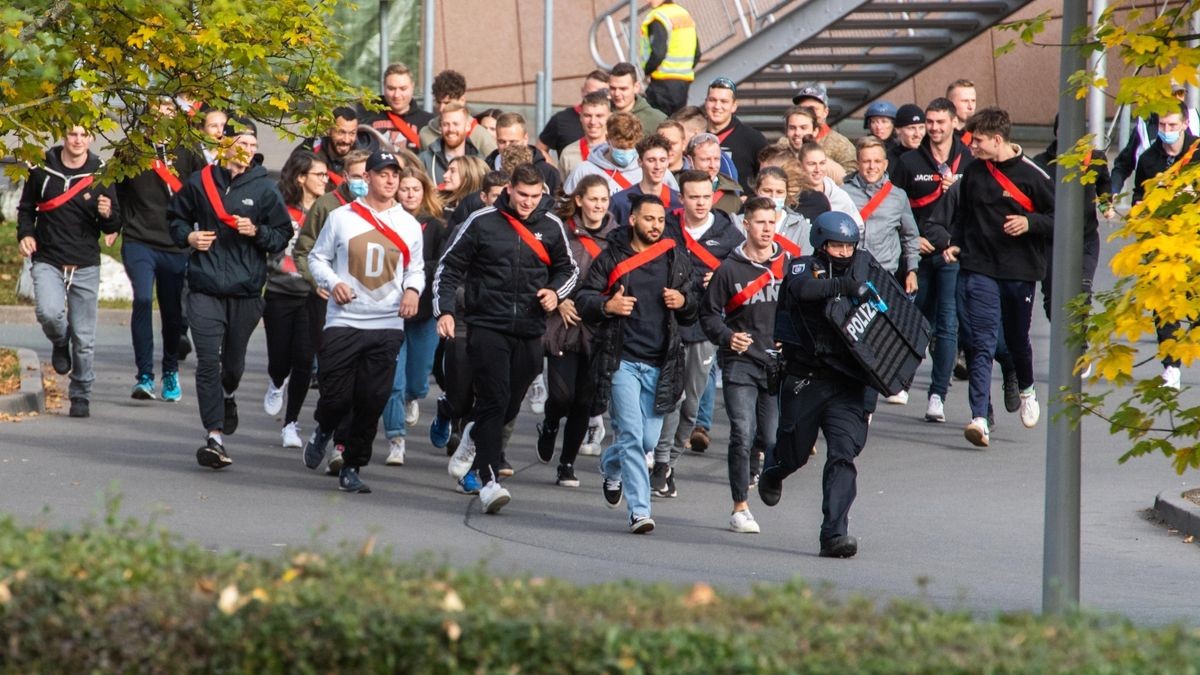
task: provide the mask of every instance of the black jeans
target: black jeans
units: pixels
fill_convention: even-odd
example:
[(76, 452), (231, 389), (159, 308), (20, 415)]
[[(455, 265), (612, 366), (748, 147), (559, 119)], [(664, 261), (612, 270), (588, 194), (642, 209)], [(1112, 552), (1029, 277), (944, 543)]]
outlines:
[(567, 418), (563, 433), (563, 443), (560, 464), (574, 464), (587, 431), (594, 389), (588, 381), (590, 358), (582, 352), (569, 351), (556, 356), (548, 356), (547, 361), (547, 382), (548, 396), (545, 406), (545, 426), (557, 428), (561, 419)]
[(543, 359), (543, 349), (540, 337), (520, 337), (477, 326), (471, 326), (467, 337), (467, 351), (472, 377), (475, 398), (471, 419), (474, 423), (472, 434), (476, 449), (476, 456), (472, 469), (478, 471), (479, 478), (485, 484), (495, 479), (504, 444), (503, 434), (505, 425), (516, 418), (527, 390), (533, 380), (541, 371)]
[(379, 420), (390, 394), (398, 353), (404, 338), (404, 331), (397, 329), (366, 330), (338, 326), (325, 329), (319, 357), (321, 391), (314, 418), (323, 430), (337, 429), (349, 415), (349, 424), (344, 453), (345, 467), (362, 467), (368, 464), (372, 455), (372, 444), (377, 433)]
[(768, 447), (776, 438), (779, 419), (779, 408), (777, 398), (768, 392), (765, 368), (742, 359), (727, 359), (722, 368), (724, 403), (731, 427), (728, 455), (728, 472), (732, 498), (735, 503), (747, 501), (751, 469), (751, 452), (757, 453), (757, 447)]
[(865, 385), (848, 379), (799, 378), (789, 374), (782, 382), (780, 394), (780, 422), (774, 450), (768, 450), (765, 475), (769, 472), (773, 478), (783, 479), (805, 465), (808, 461), (819, 430), (827, 443), (827, 457), (823, 474), (823, 521), (819, 537), (822, 542), (847, 533), (848, 513), (856, 495), (857, 472), (854, 461), (865, 445), (868, 430), (867, 417), (863, 407)]
[(314, 354), (309, 331), (309, 297), (267, 292), (265, 296), (263, 318), (267, 344), (268, 373), (274, 387), (280, 387), (288, 379), (287, 401), (284, 423), (288, 424), (297, 421), (310, 384)]
[(238, 387), (245, 368), (245, 356), (248, 342), (262, 315), (264, 300), (260, 297), (219, 297), (193, 291), (188, 296), (188, 313), (196, 357), (196, 393), (203, 425), (206, 430), (224, 429), (224, 392), (233, 393)]

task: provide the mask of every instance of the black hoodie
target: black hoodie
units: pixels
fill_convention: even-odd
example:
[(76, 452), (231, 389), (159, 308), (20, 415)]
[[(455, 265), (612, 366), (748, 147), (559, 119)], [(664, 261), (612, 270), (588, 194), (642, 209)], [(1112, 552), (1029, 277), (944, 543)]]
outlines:
[(202, 186), (202, 170), (189, 177), (167, 209), (173, 240), (180, 246), (187, 245), (187, 237), (194, 230), (217, 232), (217, 238), (207, 252), (192, 250), (189, 258), (188, 281), (190, 291), (221, 297), (260, 297), (267, 278), (267, 256), (284, 250), (293, 236), (291, 218), (275, 183), (261, 164), (261, 155), (257, 155), (248, 169), (231, 180), (228, 169), (212, 164), (213, 180), (228, 215), (248, 217), (258, 228), (254, 237), (240, 235), (235, 229), (218, 220)]
[[(722, 211), (713, 209), (713, 221), (710, 227), (697, 242), (719, 261), (723, 260), (738, 246), (744, 241), (744, 236), (728, 215)], [(669, 217), (663, 236), (673, 238), (683, 250), (688, 250), (686, 239), (683, 234), (683, 217), (681, 213), (677, 222)], [(704, 288), (703, 279), (706, 274), (715, 271), (693, 253), (689, 252), (696, 283), (699, 288)], [(703, 342), (708, 340), (700, 326), (695, 324), (686, 326), (681, 329), (681, 335), (685, 343)]]
[[(61, 146), (55, 146), (46, 152), (44, 166), (32, 168), (22, 192), (18, 208), (17, 240), (33, 236), (38, 244), (32, 261), (60, 266), (73, 265), (82, 267), (100, 265), (99, 235), (120, 230), (119, 206), (114, 186), (100, 187), (94, 183), (54, 210), (38, 212), (37, 205), (63, 194), (80, 181), (98, 171), (103, 165), (98, 156), (90, 152), (82, 168), (67, 169), (61, 162)], [(111, 213), (108, 218), (102, 218), (97, 211), (97, 198), (103, 194), (112, 200)]]
[[(934, 159), (931, 149), (931, 142), (927, 136), (917, 148), (903, 153), (893, 171), (889, 168), (889, 177), (896, 186), (904, 190), (910, 201), (910, 206), (918, 226), (922, 226), (932, 213), (941, 195), (941, 176), (938, 170), (939, 163)], [(973, 157), (960, 138), (955, 135), (947, 163), (959, 180), (973, 161)]]
[[(175, 193), (154, 170), (146, 170), (139, 174), (119, 182), (115, 188), (120, 201), (122, 224), (122, 235), (125, 240), (137, 242), (159, 250), (176, 253), (186, 250), (175, 243), (171, 236), (167, 218), (167, 208)], [(179, 159), (172, 160), (162, 148), (155, 149), (159, 158), (181, 183), (187, 179), (187, 175), (180, 174)]]
[[(1134, 175), (1135, 179), (1132, 197), (1132, 203), (1136, 204), (1142, 201), (1145, 191), (1144, 182), (1172, 166), (1182, 158), (1197, 141), (1197, 137), (1185, 129), (1183, 133), (1183, 140), (1180, 153), (1174, 156), (1168, 155), (1164, 145), (1161, 140), (1156, 138), (1145, 152), (1138, 158)], [(1196, 151), (1190, 158), (1189, 163), (1194, 164), (1200, 161), (1200, 151)]]
[[(786, 263), (786, 253), (776, 244), (769, 260), (763, 263), (753, 262), (744, 255), (744, 243), (733, 250), (714, 274), (705, 292), (700, 311), (700, 323), (707, 338), (719, 347), (718, 356), (721, 365), (732, 359), (748, 361), (756, 365), (766, 365), (770, 359), (766, 350), (775, 348), (774, 331), (778, 298), (786, 267), (775, 267)], [(769, 282), (738, 307), (727, 313), (726, 308), (729, 302), (745, 288), (773, 269), (779, 270), (780, 274), (769, 278)], [(753, 345), (744, 353), (734, 353), (730, 347), (730, 341), (736, 332), (749, 333), (753, 339)]]
[[(479, 326), (517, 337), (541, 337), (545, 331), (546, 312), (541, 308), (537, 293), (542, 288), (554, 289), (560, 300), (571, 295), (578, 281), (578, 269), (570, 250), (562, 222), (552, 213), (553, 199), (545, 195), (526, 220), (519, 219), (510, 205), (506, 189), (492, 206), (475, 211), (454, 232), (437, 268), (433, 289), (435, 317), (450, 313), (471, 326)], [(504, 214), (519, 220), (539, 240), (549, 256), (549, 265), (541, 260), (530, 245), (526, 244)], [(464, 306), (458, 307), (456, 293), (459, 286), (465, 289)]]

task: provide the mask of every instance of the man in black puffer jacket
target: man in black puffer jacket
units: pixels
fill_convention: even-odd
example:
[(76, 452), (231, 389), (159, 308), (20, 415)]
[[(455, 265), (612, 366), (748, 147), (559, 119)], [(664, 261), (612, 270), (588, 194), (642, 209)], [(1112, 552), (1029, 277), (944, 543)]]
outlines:
[[(563, 224), (551, 211), (554, 199), (543, 193), (543, 177), (532, 164), (517, 165), (508, 186), (492, 207), (477, 210), (458, 228), (439, 263), (434, 282), (434, 315), (438, 317), (438, 335), (449, 340), (455, 336), (455, 320), (463, 320), (469, 325), (467, 354), (475, 396), (474, 407), (448, 468), (465, 493), (479, 492), (484, 511), (493, 514), (509, 501), (511, 495), (496, 482), (501, 468), (502, 430), (516, 416), (529, 385), (541, 371), (543, 360), (542, 340), (547, 313), (555, 310), (560, 299), (570, 296), (577, 283), (578, 269), (570, 252)], [(465, 290), (463, 306), (458, 306), (456, 292), (460, 286)]]
[[(655, 525), (650, 516), (650, 479), (645, 459), (658, 442), (664, 415), (674, 409), (684, 387), (685, 352), (679, 326), (695, 324), (699, 308), (699, 285), (695, 282), (690, 255), (675, 240), (665, 236), (665, 210), (658, 196), (634, 197), (630, 226), (615, 230), (608, 238), (609, 245), (592, 264), (575, 303), (583, 321), (596, 326), (591, 376), (596, 388), (593, 411), (609, 407), (616, 441), (602, 454), (603, 493), (610, 507), (616, 508), (624, 495), (628, 503), (630, 531), (636, 534), (648, 533)], [(648, 415), (644, 403), (648, 394), (653, 397), (653, 409)]]
[(192, 247), (188, 269), (188, 316), (197, 354), (196, 393), (207, 437), (205, 446), (196, 451), (198, 463), (217, 470), (233, 463), (225, 451), (223, 434), (234, 434), (239, 423), (234, 395), (243, 373), (247, 343), (263, 312), (262, 292), (267, 278), (267, 257), (285, 249), (292, 235), (291, 220), (275, 182), (268, 175), (257, 152), (256, 128), (249, 121), (237, 123), (237, 130), (227, 128), (220, 163), (209, 165), (189, 177), (168, 208), (171, 235), (176, 245)]

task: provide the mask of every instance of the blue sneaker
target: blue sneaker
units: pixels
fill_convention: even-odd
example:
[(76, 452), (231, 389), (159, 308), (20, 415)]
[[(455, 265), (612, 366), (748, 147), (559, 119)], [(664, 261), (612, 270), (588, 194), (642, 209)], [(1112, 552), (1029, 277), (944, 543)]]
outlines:
[(441, 449), (447, 446), (451, 433), (451, 420), (436, 414), (431, 423), (430, 430), (430, 440), (434, 447)]
[(177, 402), (181, 400), (182, 393), (179, 383), (178, 372), (165, 372), (162, 378), (162, 387), (161, 396), (164, 401), (171, 402)]
[(307, 443), (303, 449), (303, 461), (306, 467), (314, 470), (319, 467), (325, 456), (327, 447), (332, 435), (332, 431), (325, 431), (318, 425)]
[(154, 400), (156, 397), (154, 391), (153, 375), (148, 373), (138, 375), (136, 384), (133, 386), (131, 397), (137, 400)]
[(471, 495), (478, 494), (482, 487), (476, 471), (470, 471), (457, 481), (457, 488), (460, 493)]

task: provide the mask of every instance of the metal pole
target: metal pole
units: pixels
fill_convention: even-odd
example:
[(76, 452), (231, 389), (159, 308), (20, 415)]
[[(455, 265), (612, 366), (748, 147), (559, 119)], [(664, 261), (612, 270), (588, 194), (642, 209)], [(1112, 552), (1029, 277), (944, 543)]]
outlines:
[(536, 129), (541, 130), (549, 120), (553, 106), (553, 45), (554, 23), (554, 0), (544, 0), (544, 47), (543, 56), (544, 90), (543, 94), (544, 102), (544, 109), (540, 110)]
[(379, 60), (380, 69), (379, 73), (380, 91), (383, 91), (384, 81), (384, 74), (388, 66), (389, 56), (389, 44), (388, 35), (389, 31), (388, 20), (388, 0), (380, 0), (378, 12), (379, 30)]
[(628, 30), (629, 44), (629, 62), (640, 68), (640, 27), (638, 17), (638, 0), (630, 0), (629, 5), (629, 26)]
[[(1072, 371), (1081, 350), (1068, 339), (1074, 319), (1067, 310), (1067, 301), (1081, 293), (1084, 193), (1081, 183), (1064, 181), (1066, 169), (1057, 167), (1052, 288), (1056, 302), (1052, 303), (1049, 367), (1050, 378), (1047, 440), (1043, 578), (1043, 613), (1062, 614), (1075, 611), (1079, 601), (1080, 537), (1080, 430), (1071, 418), (1061, 392), (1079, 393), (1080, 380)], [(1059, 101), (1059, 149), (1069, 148), (1084, 132), (1084, 103), (1064, 94)], [(1070, 44), (1075, 31), (1086, 24), (1087, 0), (1065, 0), (1063, 6), (1062, 43)], [(1060, 92), (1069, 92), (1069, 76), (1086, 66), (1080, 49), (1066, 47), (1062, 49), (1060, 69)]]
[(435, 40), (436, 0), (425, 0), (424, 7), (423, 72), (422, 76), (423, 106), (427, 112), (433, 112), (435, 103), (433, 99), (432, 84), (434, 76)]
[(543, 71), (537, 71), (535, 79), (535, 126), (539, 129), (544, 126), (543, 119), (547, 118), (546, 111), (546, 100), (545, 75)]
[[(1188, 107), (1194, 111), (1200, 104), (1200, 89), (1189, 83), (1187, 87), (1186, 102)], [(1200, 34), (1200, 13), (1196, 13), (1191, 16), (1191, 31), (1193, 35)], [(1188, 45), (1194, 49), (1200, 45), (1200, 41), (1195, 40), (1191, 40)]]
[[(1095, 149), (1103, 150), (1107, 148), (1109, 139), (1105, 135), (1107, 104), (1104, 90), (1096, 87), (1090, 87), (1088, 94), (1088, 132), (1093, 135)], [(1106, 78), (1106, 51), (1100, 50), (1091, 56), (1091, 66), (1094, 76), (1098, 78)], [(1092, 0), (1092, 20), (1093, 32), (1108, 4), (1107, 0)], [(1059, 146), (1061, 151), (1065, 146)]]

